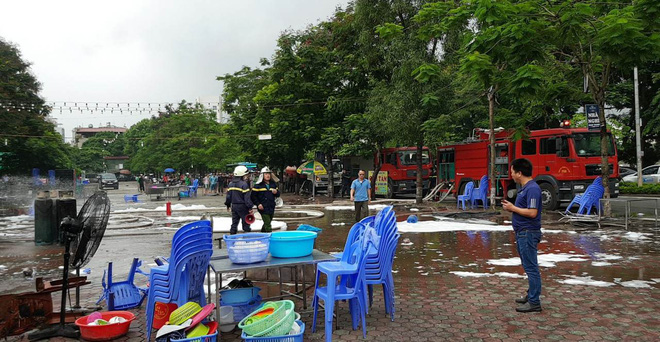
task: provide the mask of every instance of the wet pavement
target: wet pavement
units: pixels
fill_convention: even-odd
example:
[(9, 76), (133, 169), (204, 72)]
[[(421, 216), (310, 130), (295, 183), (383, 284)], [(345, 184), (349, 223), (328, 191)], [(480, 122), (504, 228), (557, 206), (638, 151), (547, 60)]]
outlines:
[[(544, 235), (539, 248), (543, 286), (543, 313), (521, 314), (515, 312), (513, 300), (524, 292), (527, 284), (515, 250), (515, 240), (506, 215), (461, 214), (454, 218), (441, 217), (455, 212), (450, 203), (418, 207), (409, 201), (396, 201), (395, 206), (402, 235), (394, 264), (397, 310), (394, 323), (384, 313), (381, 290), (376, 290), (376, 301), (367, 319), (368, 340), (461, 340), (487, 341), (504, 340), (660, 340), (660, 267), (658, 263), (660, 252), (660, 230), (635, 224), (627, 232), (620, 227), (582, 228), (556, 223), (560, 215), (548, 213), (544, 215)], [(114, 212), (100, 248), (87, 266), (92, 284), (81, 289), (81, 302), (90, 306), (101, 293), (100, 280), (107, 263), (112, 260), (117, 279), (124, 279), (133, 256), (145, 260), (145, 271), (155, 257), (169, 254), (170, 242), (176, 228), (203, 215), (227, 215), (222, 205), (224, 197), (201, 196), (171, 203), (180, 205), (169, 220), (163, 210), (155, 210), (166, 202), (124, 203), (122, 195), (133, 192), (125, 182), (119, 191), (109, 190)], [(34, 276), (60, 277), (62, 246), (34, 246), (32, 219), (24, 217), (0, 218), (0, 294), (34, 291)], [(314, 210), (324, 212), (323, 218), (305, 219), (300, 213), (282, 214), (291, 229), (301, 222), (324, 228), (317, 241), (317, 248), (326, 252), (340, 251), (351, 226), (353, 214), (347, 201), (315, 204), (307, 199), (285, 197), (286, 211), (294, 202), (296, 211)], [(347, 306), (340, 303), (338, 325), (332, 340), (353, 341), (361, 338), (361, 331), (351, 331)], [(137, 320), (133, 324), (129, 335), (119, 340), (144, 341), (144, 309), (136, 309)], [(324, 340), (322, 319), (315, 334), (311, 332), (311, 316), (303, 313), (303, 321), (307, 324), (306, 341)], [(403, 222), (409, 214), (419, 215), (422, 221), (415, 225)], [(240, 340), (238, 333), (222, 335), (222, 340)], [(24, 269), (32, 272), (31, 277), (23, 275)]]

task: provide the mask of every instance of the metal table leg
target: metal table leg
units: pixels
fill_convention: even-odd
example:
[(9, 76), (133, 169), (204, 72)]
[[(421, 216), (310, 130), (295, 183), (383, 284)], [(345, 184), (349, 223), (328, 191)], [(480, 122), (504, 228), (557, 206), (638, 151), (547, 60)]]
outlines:
[(211, 303), (212, 299), (211, 280), (211, 274), (212, 270), (210, 266), (208, 266), (207, 273), (207, 304), (210, 303)]
[(281, 267), (278, 267), (278, 271), (279, 285), (279, 290), (280, 300), (283, 300), (284, 296), (281, 294), (283, 293), (282, 290), (283, 285), (281, 271)]
[(215, 298), (216, 298), (215, 319), (216, 322), (219, 322), (220, 314), (220, 290), (219, 292), (222, 282), (222, 273), (217, 273), (216, 271), (215, 276), (215, 283), (216, 287)]
[(307, 292), (307, 288), (305, 278), (305, 268), (304, 270), (305, 265), (303, 265), (302, 268), (302, 288), (303, 294), (302, 292), (303, 302), (303, 307), (306, 311), (307, 307), (307, 303), (306, 301), (307, 297), (306, 292)]

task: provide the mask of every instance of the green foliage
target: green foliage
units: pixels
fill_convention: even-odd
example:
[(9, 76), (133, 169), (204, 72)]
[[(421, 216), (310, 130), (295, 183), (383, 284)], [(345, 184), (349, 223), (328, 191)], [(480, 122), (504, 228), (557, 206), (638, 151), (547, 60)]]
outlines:
[(54, 125), (46, 119), (49, 113), (50, 109), (39, 95), (41, 85), (30, 70), (30, 64), (22, 59), (20, 52), (17, 47), (0, 38), (0, 105), (0, 126), (3, 130), (0, 134), (0, 151), (3, 155), (0, 161), (0, 172), (12, 174), (29, 174), (32, 168), (38, 168), (42, 170), (72, 168), (72, 163), (69, 155), (70, 147), (63, 142), (63, 137), (54, 130)]
[(638, 186), (637, 183), (625, 182), (620, 182), (619, 189), (621, 194), (653, 194), (655, 195), (660, 194), (660, 184), (657, 183), (653, 184), (643, 184), (642, 186)]
[(241, 151), (240, 147), (236, 142), (228, 126), (217, 123), (207, 109), (199, 106), (182, 102), (176, 107), (170, 106), (157, 118), (145, 119), (130, 128), (124, 137), (126, 143), (123, 151), (131, 158), (127, 166), (133, 173), (142, 172), (149, 172), (160, 173), (166, 168), (170, 167), (180, 171), (202, 172), (225, 169), (226, 164), (242, 161), (246, 157)]

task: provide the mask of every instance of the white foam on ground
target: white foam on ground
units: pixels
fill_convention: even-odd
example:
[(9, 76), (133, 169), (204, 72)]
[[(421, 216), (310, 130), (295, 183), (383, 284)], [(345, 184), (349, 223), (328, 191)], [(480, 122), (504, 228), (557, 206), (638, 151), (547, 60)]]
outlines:
[(618, 255), (614, 255), (602, 253), (595, 253), (594, 255), (597, 259), (602, 260), (618, 260), (623, 259), (623, 257)]
[(170, 216), (166, 217), (167, 220), (180, 222), (191, 221), (196, 221), (200, 220), (201, 216)]
[[(341, 210), (353, 210), (356, 208), (352, 205), (339, 205), (335, 206), (327, 206), (322, 209), (326, 210), (330, 210), (332, 211)], [(370, 210), (380, 210), (390, 205), (380, 204), (372, 204), (368, 206)]]
[(627, 232), (623, 237), (629, 240), (634, 241), (640, 241), (647, 240), (650, 238), (645, 235), (650, 235), (650, 234), (634, 232)]
[[(213, 207), (207, 207), (204, 205), (199, 204), (187, 205), (181, 203), (177, 203), (170, 206), (173, 211), (184, 211), (207, 210), (216, 210), (221, 208)], [(112, 212), (114, 213), (140, 212), (143, 211), (159, 211), (166, 212), (166, 205), (162, 206), (159, 206), (153, 209), (141, 208), (137, 208), (131, 207), (124, 209), (119, 209)]]
[[(184, 204), (180, 203), (176, 203), (176, 204), (171, 205), (171, 209), (174, 210), (196, 210), (213, 209), (217, 209), (219, 208), (209, 207), (204, 206), (206, 205), (199, 204), (195, 204), (187, 206)], [(157, 211), (164, 211), (166, 210), (166, 206), (159, 206), (152, 210)]]
[[(221, 216), (213, 216), (212, 221), (213, 231), (217, 233), (218, 232), (230, 232), (231, 225), (232, 221), (231, 217)], [(287, 230), (287, 224), (282, 221), (278, 221), (272, 220), (271, 225), (273, 230)], [(257, 220), (250, 226), (252, 231), (253, 232), (259, 232), (263, 224), (263, 220)], [(242, 223), (239, 222), (238, 228), (237, 228), (239, 232), (242, 232)]]
[(417, 212), (421, 210), (417, 208), (416, 208), (410, 208), (410, 211), (415, 212)]
[(34, 217), (27, 215), (18, 215), (16, 216), (10, 216), (1, 218), (1, 220), (8, 221), (16, 222), (25, 221), (29, 221), (34, 220)]
[(616, 283), (607, 282), (603, 281), (593, 280), (591, 276), (580, 277), (576, 276), (567, 276), (571, 278), (567, 279), (558, 280), (558, 282), (565, 284), (574, 285), (597, 286), (595, 287), (607, 287), (614, 286)]
[(652, 281), (656, 283), (660, 284), (660, 278), (651, 278), (651, 282)]
[[(539, 266), (544, 267), (555, 267), (557, 262), (577, 262), (586, 261), (590, 259), (585, 255), (578, 255), (563, 253), (556, 254), (538, 254), (538, 262)], [(488, 264), (500, 266), (517, 266), (521, 265), (520, 257), (511, 257), (513, 258), (494, 259), (488, 260)]]
[(595, 261), (590, 264), (593, 266), (600, 267), (604, 266), (608, 266), (612, 265), (612, 263), (605, 261)]
[(619, 284), (625, 287), (634, 288), (651, 288), (653, 287), (649, 284), (653, 284), (654, 283), (650, 281), (638, 280), (630, 280), (632, 281), (628, 281), (620, 282)]
[(331, 226), (342, 226), (347, 224), (343, 222), (334, 222), (336, 223), (331, 223)]
[[(426, 233), (439, 232), (462, 231), (513, 231), (512, 226), (508, 225), (484, 224), (479, 224), (457, 221), (447, 218), (434, 221), (420, 221), (416, 223), (398, 222), (397, 225), (399, 232), (408, 233)], [(572, 231), (556, 230), (542, 229), (542, 233), (576, 233)]]
[(128, 207), (130, 208), (114, 210), (112, 213), (124, 213), (131, 212), (148, 211), (153, 211), (153, 209), (139, 208)]
[(494, 277), (492, 276), (511, 278), (527, 278), (525, 277), (527, 276), (514, 273), (505, 272), (489, 273), (463, 272), (465, 271), (452, 271), (448, 272), (451, 273), (461, 277)]

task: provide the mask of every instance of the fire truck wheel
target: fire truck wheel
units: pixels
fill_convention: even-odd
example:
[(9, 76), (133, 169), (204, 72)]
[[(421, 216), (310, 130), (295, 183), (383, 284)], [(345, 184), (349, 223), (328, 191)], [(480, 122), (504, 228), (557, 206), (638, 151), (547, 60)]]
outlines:
[(540, 185), (542, 196), (542, 201), (543, 209), (550, 210), (556, 210), (558, 202), (557, 199), (557, 194), (555, 188), (551, 184), (545, 183), (538, 184)]

